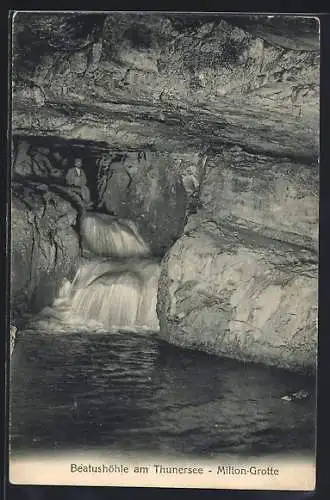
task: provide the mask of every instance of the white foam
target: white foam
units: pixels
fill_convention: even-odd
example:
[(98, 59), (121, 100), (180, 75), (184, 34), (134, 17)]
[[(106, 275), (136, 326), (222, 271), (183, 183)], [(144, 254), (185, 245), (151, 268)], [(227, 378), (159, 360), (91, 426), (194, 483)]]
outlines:
[(65, 280), (52, 307), (44, 308), (30, 323), (32, 327), (43, 331), (56, 332), (84, 330), (100, 331), (105, 330), (125, 330), (138, 331), (142, 330), (159, 331), (159, 324), (156, 311), (157, 292), (160, 269), (159, 263), (145, 257), (149, 255), (149, 249), (138, 233), (135, 224), (131, 221), (116, 221), (113, 217), (101, 214), (96, 215), (86, 215), (82, 222), (84, 237), (89, 241), (89, 247), (97, 250), (98, 255), (106, 253), (113, 256), (115, 260), (99, 256), (82, 262), (72, 282)]
[(106, 214), (88, 213), (83, 216), (80, 225), (80, 229), (83, 245), (96, 255), (100, 256), (121, 258), (138, 257), (145, 257), (150, 255), (150, 250), (147, 244), (139, 234), (135, 222), (124, 219), (118, 219)]

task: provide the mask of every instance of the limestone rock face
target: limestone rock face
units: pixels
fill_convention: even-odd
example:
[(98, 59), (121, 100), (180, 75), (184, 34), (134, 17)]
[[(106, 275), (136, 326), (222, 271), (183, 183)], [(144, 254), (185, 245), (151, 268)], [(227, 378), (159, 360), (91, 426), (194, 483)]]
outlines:
[(299, 371), (314, 371), (316, 360), (317, 337), (318, 165), (297, 163), (292, 160), (248, 153), (239, 147), (233, 147), (207, 159), (199, 192), (199, 207), (195, 214), (189, 216), (183, 235), (169, 251), (163, 261), (159, 292), (158, 311), (162, 336), (175, 344), (238, 359), (260, 362)]
[(317, 260), (313, 252), (229, 226), (219, 225), (212, 221), (205, 221), (197, 228), (177, 241), (163, 261), (158, 297), (158, 313), (162, 337), (177, 345), (246, 361), (258, 362), (298, 371), (314, 371), (317, 345)]
[(48, 148), (32, 148), (28, 140), (17, 140), (16, 153), (13, 164), (13, 174), (17, 177), (22, 178), (31, 177), (38, 178), (41, 180), (51, 180), (56, 181), (63, 176), (63, 172), (61, 168), (60, 169), (54, 160), (55, 159), (50, 157), (50, 152)]
[(43, 192), (25, 188), (24, 199), (21, 193), (14, 194), (12, 198), (11, 265), (11, 291), (12, 315), (18, 317), (28, 310), (37, 311), (51, 304), (64, 278), (70, 277), (74, 273), (79, 261), (79, 244), (78, 237), (72, 226), (75, 224), (77, 213), (69, 203), (53, 193)]
[(317, 339), (318, 185), (318, 166), (314, 164), (306, 165), (283, 158), (276, 158), (247, 153), (237, 146), (208, 159), (200, 188), (199, 210), (188, 218), (184, 234), (169, 251), (162, 264), (158, 306), (161, 334), (172, 343), (238, 359), (260, 362), (294, 370), (311, 371), (315, 368)]
[[(215, 151), (228, 144), (236, 144), (256, 151), (304, 157), (315, 157), (318, 151), (319, 103), (319, 86), (318, 21), (300, 19), (283, 22), (278, 18), (271, 21), (259, 16), (256, 28), (248, 16), (239, 17), (239, 27), (230, 18), (213, 15), (190, 18), (180, 15), (149, 14), (145, 16), (122, 14), (100, 15), (93, 18), (94, 27), (103, 25), (97, 40), (87, 25), (82, 31), (80, 23), (88, 20), (48, 15), (41, 18), (36, 15), (19, 13), (15, 18), (14, 35), (18, 54), (14, 62), (14, 70), (17, 74), (13, 99), (13, 129), (15, 134), (57, 136), (106, 142), (111, 147), (118, 150), (150, 150), (168, 152), (199, 150), (209, 144)], [(37, 85), (43, 90), (44, 102), (42, 107), (38, 106), (28, 85)], [(38, 62), (29, 60), (26, 40), (31, 36), (39, 57)], [(95, 42), (99, 50), (94, 58)], [(31, 33), (26, 34), (29, 25)]]
[(233, 224), (282, 241), (287, 241), (316, 250), (318, 246), (319, 179), (318, 163), (306, 164), (293, 161), (287, 158), (275, 158), (267, 156), (247, 153), (240, 148), (235, 147), (224, 151), (221, 155), (212, 156), (207, 161), (203, 183), (200, 190), (200, 204), (202, 208), (196, 216), (189, 221), (188, 228), (196, 227), (200, 220), (211, 219), (218, 223)]
[(270, 16), (263, 16), (253, 15), (248, 18), (230, 17), (226, 19), (235, 25), (243, 27), (247, 31), (261, 38), (269, 43), (279, 47), (288, 48), (296, 50), (314, 51), (318, 51), (319, 45), (319, 39), (317, 35), (319, 30), (318, 25), (318, 19), (311, 17), (300, 18), (295, 17), (274, 15)]
[[(55, 282), (68, 272), (78, 250), (78, 243), (70, 222), (60, 229), (61, 217), (93, 211), (108, 217), (132, 220), (152, 252), (163, 257), (157, 307), (162, 337), (176, 344), (238, 359), (262, 362), (295, 370), (315, 369), (316, 335), (318, 214), (319, 92), (319, 28), (317, 19), (270, 16), (237, 16), (162, 14), (130, 14), (64, 15), (17, 13), (12, 34), (17, 49), (13, 64), (13, 136), (25, 138), (17, 149), (14, 176), (23, 190), (33, 182), (46, 185), (44, 193), (30, 193), (14, 201), (13, 294), (15, 304), (32, 303), (48, 281), (48, 259)], [(65, 155), (75, 148), (86, 176), (86, 186), (59, 186), (72, 162)], [(28, 149), (27, 136), (39, 137), (45, 142), (66, 142), (70, 147), (57, 150)], [(49, 229), (59, 235), (66, 263), (53, 255), (56, 245), (43, 239)], [(47, 186), (52, 190), (58, 213), (53, 215), (43, 206)], [(33, 209), (24, 205), (22, 200), (30, 201), (36, 199)], [(103, 168), (98, 161), (103, 154), (108, 157)], [(34, 47), (35, 57), (31, 53), (29, 43)]]
[(134, 220), (137, 224), (140, 232), (155, 254), (163, 254), (182, 233), (184, 228), (188, 196), (182, 180), (182, 173), (169, 155), (145, 154), (142, 159), (139, 154), (130, 153), (126, 155), (124, 160), (120, 163), (111, 165), (112, 169), (103, 197), (104, 203), (107, 211), (112, 214)]

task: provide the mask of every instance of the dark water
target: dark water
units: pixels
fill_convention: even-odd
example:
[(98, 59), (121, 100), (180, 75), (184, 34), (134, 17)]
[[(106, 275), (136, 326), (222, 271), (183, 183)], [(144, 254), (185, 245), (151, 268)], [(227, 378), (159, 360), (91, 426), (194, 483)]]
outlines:
[(60, 451), (83, 449), (141, 450), (172, 455), (194, 455), (213, 456), (221, 453), (258, 454), (288, 451), (299, 452), (313, 452), (315, 400), (313, 396), (309, 400), (290, 402), (281, 400), (281, 396), (300, 389), (313, 387), (314, 381), (287, 372), (256, 365), (246, 364), (172, 347), (158, 340), (155, 336), (132, 333), (91, 333), (85, 332), (53, 335), (27, 332), (17, 340), (11, 367), (11, 447), (14, 452), (56, 449)]

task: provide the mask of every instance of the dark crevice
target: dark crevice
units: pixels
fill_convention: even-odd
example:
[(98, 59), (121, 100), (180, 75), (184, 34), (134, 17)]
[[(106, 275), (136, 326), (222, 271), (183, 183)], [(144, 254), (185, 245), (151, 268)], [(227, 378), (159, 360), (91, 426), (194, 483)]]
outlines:
[(218, 147), (214, 147), (211, 143), (208, 149), (210, 154), (217, 155), (227, 149), (228, 150), (238, 146), (239, 149), (249, 154), (258, 156), (259, 155), (265, 158), (287, 161), (296, 164), (301, 164), (309, 166), (314, 165), (318, 165), (319, 161), (319, 155), (302, 155), (298, 153), (292, 154), (284, 152), (279, 152), (272, 150), (263, 150), (240, 144), (238, 145), (234, 142), (225, 141), (221, 141), (221, 145)]

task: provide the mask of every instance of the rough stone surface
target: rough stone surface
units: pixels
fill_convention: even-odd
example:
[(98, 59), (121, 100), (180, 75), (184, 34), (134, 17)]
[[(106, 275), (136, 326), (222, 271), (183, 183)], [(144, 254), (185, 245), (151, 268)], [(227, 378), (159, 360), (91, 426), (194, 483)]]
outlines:
[(298, 371), (314, 371), (317, 348), (317, 259), (314, 253), (300, 248), (229, 226), (219, 226), (212, 221), (204, 221), (199, 228), (185, 235), (177, 241), (163, 261), (158, 297), (158, 314), (163, 338), (178, 345), (246, 361), (258, 362)]
[(240, 16), (230, 17), (226, 17), (226, 21), (238, 26), (271, 44), (281, 47), (296, 50), (319, 51), (319, 22), (318, 18), (309, 17), (301, 18), (279, 15), (261, 16), (253, 15), (248, 17), (240, 18)]
[[(26, 15), (20, 14), (15, 17), (14, 31), (18, 54), (14, 66), (17, 72), (13, 101), (13, 129), (16, 134), (32, 134), (101, 141), (118, 150), (140, 150), (146, 148), (159, 151), (184, 151), (188, 148), (198, 150), (206, 145), (216, 150), (227, 144), (235, 144), (262, 152), (314, 158), (318, 154), (319, 52), (307, 50), (304, 38), (295, 38), (300, 26), (309, 25), (309, 37), (318, 48), (318, 20), (309, 20), (305, 25), (303, 19), (285, 28), (287, 40), (295, 40), (295, 49), (272, 44), (217, 16), (210, 16), (189, 22), (177, 16), (148, 15), (142, 20), (140, 16), (115, 14), (99, 18), (104, 24), (98, 40), (98, 55), (93, 58), (93, 43), (77, 29), (76, 37), (72, 39), (73, 24), (51, 16), (44, 16), (42, 24), (35, 15), (29, 22), (35, 37), (34, 44), (39, 60), (26, 63), (27, 56), (18, 56), (26, 50)], [(44, 92), (44, 105), (36, 104), (35, 88)], [(242, 17), (242, 25), (249, 24), (247, 17)]]
[(12, 313), (14, 319), (19, 317), (28, 310), (37, 311), (52, 303), (63, 279), (73, 275), (79, 261), (79, 245), (77, 235), (72, 227), (75, 223), (77, 213), (70, 204), (55, 194), (47, 191), (42, 192), (24, 187), (24, 200), (21, 191), (12, 196), (11, 250), (11, 291)]
[(162, 271), (159, 289), (158, 311), (162, 337), (176, 344), (238, 359), (259, 362), (300, 371), (314, 371), (316, 362), (317, 334), (318, 193), (318, 164), (305, 165), (282, 159), (247, 153), (237, 146), (207, 159), (199, 191), (199, 207), (196, 214), (190, 215), (183, 235), (169, 251), (162, 263)]
[(136, 221), (143, 237), (150, 246), (154, 253), (163, 255), (165, 252), (182, 233), (184, 228), (187, 203), (187, 194), (181, 177), (175, 164), (170, 156), (151, 154), (146, 154), (139, 160), (139, 155), (133, 153), (126, 155), (124, 161), (112, 164), (112, 170), (103, 197), (105, 207), (109, 213)]
[[(73, 212), (90, 209), (134, 220), (154, 253), (164, 254), (158, 297), (158, 313), (163, 337), (173, 343), (239, 359), (262, 362), (296, 370), (315, 368), (317, 284), (319, 105), (319, 24), (317, 19), (270, 16), (232, 16), (163, 14), (55, 15), (17, 13), (14, 24), (14, 43), (13, 134), (24, 142), (15, 145), (14, 179), (25, 189), (33, 182), (57, 194), (58, 209), (74, 206)], [(43, 281), (47, 259), (54, 263), (50, 243), (38, 244), (33, 233), (40, 225), (30, 221), (32, 211), (16, 200), (14, 278), (15, 303), (31, 303), (36, 284)], [(76, 186), (65, 186), (65, 173), (80, 158), (86, 177), (86, 193)], [(78, 248), (70, 228), (64, 254), (72, 256)], [(34, 264), (28, 276), (33, 247), (38, 249), (41, 264)], [(29, 147), (29, 138), (39, 135), (44, 147)], [(45, 217), (56, 231), (59, 217)], [(39, 194), (37, 204), (40, 214), (44, 194)], [(24, 199), (31, 200), (29, 191)]]
[(93, 158), (83, 158), (82, 165), (78, 168), (72, 165), (84, 154), (77, 147), (75, 151), (68, 143), (66, 150), (59, 151), (54, 144), (50, 147), (42, 147), (36, 144), (34, 138), (17, 139), (13, 170), (13, 177), (17, 183), (24, 185), (31, 183), (37, 184), (41, 182), (69, 201), (82, 213), (87, 209), (97, 211), (101, 208), (111, 215), (130, 219), (136, 222), (139, 230), (154, 253), (162, 255), (182, 235), (187, 216), (195, 210), (204, 169), (206, 156), (195, 152), (175, 154), (146, 151), (117, 152), (106, 149), (95, 151)]
[(188, 228), (196, 227), (201, 220), (212, 219), (219, 224), (223, 223), (230, 224), (249, 229), (267, 236), (317, 250), (318, 246), (319, 184), (319, 173), (318, 164), (303, 164), (299, 162), (293, 162), (286, 158), (276, 158), (248, 153), (237, 147), (225, 151), (220, 155), (210, 157), (207, 161), (199, 198), (201, 208), (196, 216), (191, 218), (188, 224)]

